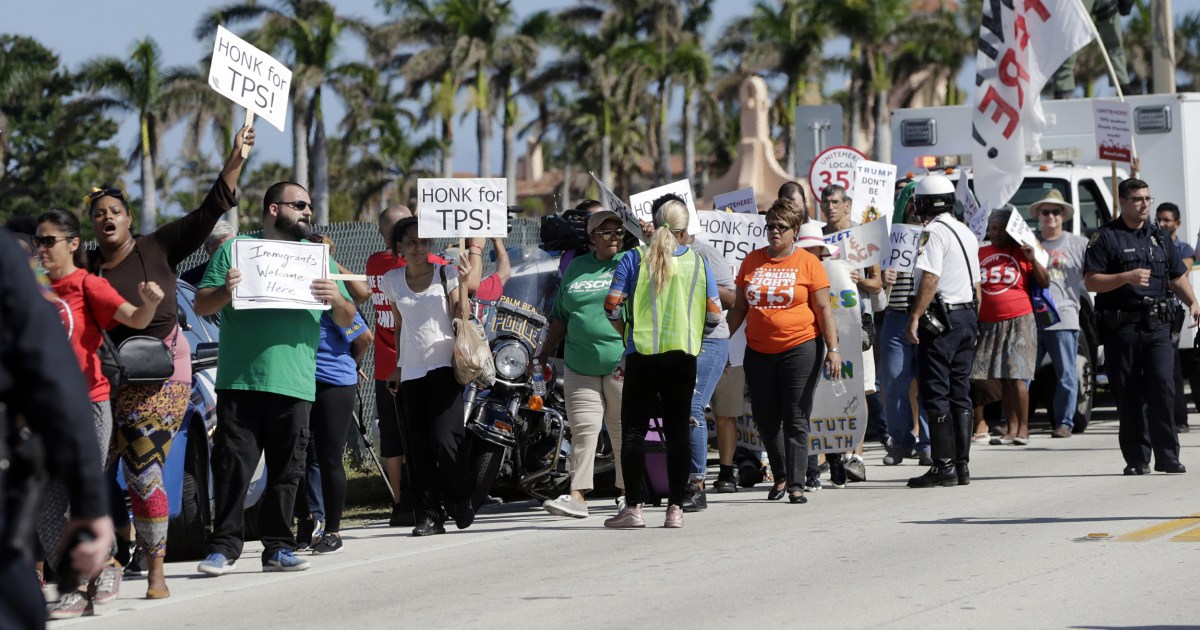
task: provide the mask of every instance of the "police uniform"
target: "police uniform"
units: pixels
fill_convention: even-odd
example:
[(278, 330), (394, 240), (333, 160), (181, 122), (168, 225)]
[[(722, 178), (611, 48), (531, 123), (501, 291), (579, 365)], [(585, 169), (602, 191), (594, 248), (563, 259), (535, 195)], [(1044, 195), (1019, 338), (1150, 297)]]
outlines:
[(921, 477), (910, 480), (909, 486), (948, 485), (953, 476), (961, 486), (970, 482), (967, 467), (973, 419), (973, 405), (970, 395), (970, 375), (978, 330), (974, 286), (979, 277), (978, 241), (966, 226), (946, 212), (936, 216), (926, 227), (921, 236), (914, 281), (918, 290), (925, 272), (938, 274), (937, 296), (928, 310), (940, 309), (939, 300), (944, 306), (947, 328), (940, 335), (921, 326), (917, 351), (919, 386), (922, 403), (929, 418), (931, 449), (934, 467), (927, 476), (939, 469), (945, 477), (932, 483), (916, 483)]
[(1139, 229), (1131, 229), (1119, 218), (1101, 227), (1091, 238), (1085, 257), (1084, 273), (1116, 274), (1137, 269), (1150, 269), (1149, 286), (1127, 285), (1096, 295), (1097, 322), (1105, 348), (1105, 358), (1110, 390), (1115, 392), (1120, 420), (1119, 440), (1127, 474), (1142, 474), (1149, 464), (1152, 450), (1157, 471), (1178, 465), (1179, 447), (1173, 419), (1175, 388), (1171, 326), (1173, 310), (1169, 282), (1185, 273), (1186, 269), (1173, 242), (1165, 232), (1147, 222)]

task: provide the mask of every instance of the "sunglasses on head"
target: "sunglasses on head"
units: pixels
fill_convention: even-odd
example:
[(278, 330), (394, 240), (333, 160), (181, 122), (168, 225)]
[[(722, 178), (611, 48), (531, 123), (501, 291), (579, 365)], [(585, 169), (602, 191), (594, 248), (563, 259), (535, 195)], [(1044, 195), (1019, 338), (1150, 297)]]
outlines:
[(1061, 208), (1044, 208), (1040, 210), (1041, 216), (1060, 216), (1063, 212)]
[(124, 200), (124, 194), (122, 190), (117, 188), (105, 188), (93, 187), (92, 191), (85, 195), (84, 200), (85, 203), (91, 203), (105, 196), (109, 196)]

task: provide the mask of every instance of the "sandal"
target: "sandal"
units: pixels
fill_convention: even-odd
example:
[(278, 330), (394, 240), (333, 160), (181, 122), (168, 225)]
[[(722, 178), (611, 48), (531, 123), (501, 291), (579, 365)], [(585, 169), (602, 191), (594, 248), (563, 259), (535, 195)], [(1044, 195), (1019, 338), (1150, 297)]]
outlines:
[(994, 437), (989, 440), (989, 445), (1013, 445), (1016, 439), (1005, 436), (1000, 436), (998, 437)]
[(1024, 446), (1029, 444), (1030, 439), (1027, 435), (1026, 437), (1017, 437), (1012, 439), (1012, 444), (1019, 446)]
[(986, 444), (990, 442), (990, 437), (988, 433), (975, 433), (971, 439), (971, 443), (978, 444)]

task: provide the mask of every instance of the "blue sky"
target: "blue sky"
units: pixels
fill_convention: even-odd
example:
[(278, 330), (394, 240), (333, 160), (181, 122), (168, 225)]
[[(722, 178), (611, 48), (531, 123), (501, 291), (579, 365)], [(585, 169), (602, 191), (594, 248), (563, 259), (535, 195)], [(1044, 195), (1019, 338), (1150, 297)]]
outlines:
[[(147, 35), (154, 37), (162, 48), (166, 63), (173, 65), (193, 65), (212, 48), (211, 41), (199, 42), (192, 35), (200, 14), (229, 2), (156, 0), (43, 0), (39, 2), (6, 2), (1, 31), (32, 36), (56, 52), (69, 67), (76, 68), (87, 58), (102, 55), (125, 56), (131, 42)], [(455, 137), (455, 168), (466, 172), (476, 167), (475, 122), (472, 116), (459, 122)], [(266, 124), (259, 126), (259, 158), (290, 162), (290, 130), (283, 134)], [(732, 19), (749, 12), (752, 4), (742, 0), (717, 0), (708, 36), (713, 39)], [(379, 21), (384, 16), (375, 6), (374, 0), (334, 0), (340, 12)], [(574, 4), (569, 0), (513, 0), (518, 14), (525, 15), (541, 9), (555, 9)], [(136, 126), (132, 121), (125, 121), (118, 139), (123, 152), (133, 145)], [(1200, 10), (1200, 0), (1173, 0), (1175, 15)], [(167, 136), (166, 145), (168, 155), (174, 154), (182, 140), (182, 131), (177, 129)], [(498, 128), (494, 140), (493, 171), (500, 172)], [(845, 51), (845, 42), (832, 42), (826, 51)], [(971, 86), (969, 81), (960, 81), (968, 90)], [(132, 175), (127, 179), (131, 185), (136, 184)], [(327, 121), (336, 120), (336, 116), (328, 116)], [(827, 85), (827, 90), (840, 87)]]

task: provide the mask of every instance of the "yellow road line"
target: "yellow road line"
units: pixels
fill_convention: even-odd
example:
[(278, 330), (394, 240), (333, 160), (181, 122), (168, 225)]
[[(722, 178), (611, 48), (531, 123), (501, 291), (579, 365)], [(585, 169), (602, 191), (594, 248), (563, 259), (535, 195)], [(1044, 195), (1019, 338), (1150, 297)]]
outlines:
[(1179, 530), (1187, 529), (1195, 526), (1200, 525), (1200, 512), (1188, 516), (1160, 523), (1119, 536), (1114, 540), (1122, 542), (1142, 542), (1163, 536)]
[(1170, 540), (1173, 542), (1200, 542), (1200, 527), (1196, 527), (1175, 536)]

